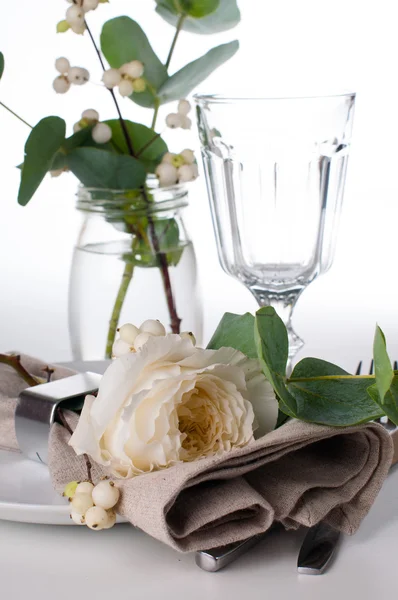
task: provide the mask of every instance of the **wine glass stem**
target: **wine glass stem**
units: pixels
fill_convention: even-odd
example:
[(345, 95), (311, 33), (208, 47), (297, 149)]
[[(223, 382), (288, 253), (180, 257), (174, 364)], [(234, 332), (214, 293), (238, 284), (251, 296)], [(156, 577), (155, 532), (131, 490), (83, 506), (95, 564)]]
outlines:
[(250, 290), (261, 307), (266, 306), (272, 306), (283, 321), (287, 329), (289, 344), (289, 360), (293, 358), (303, 345), (304, 341), (297, 335), (293, 329), (291, 321), (293, 310), (298, 299), (304, 288), (300, 288), (282, 292), (277, 292), (255, 287), (251, 287)]

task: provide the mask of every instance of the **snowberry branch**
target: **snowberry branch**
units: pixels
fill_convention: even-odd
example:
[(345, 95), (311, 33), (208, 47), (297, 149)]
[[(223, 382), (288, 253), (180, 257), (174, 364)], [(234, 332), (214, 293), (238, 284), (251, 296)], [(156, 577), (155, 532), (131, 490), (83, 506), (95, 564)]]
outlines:
[(23, 366), (20, 361), (20, 355), (12, 355), (0, 354), (0, 363), (5, 364), (13, 368), (30, 387), (38, 385), (39, 383)]

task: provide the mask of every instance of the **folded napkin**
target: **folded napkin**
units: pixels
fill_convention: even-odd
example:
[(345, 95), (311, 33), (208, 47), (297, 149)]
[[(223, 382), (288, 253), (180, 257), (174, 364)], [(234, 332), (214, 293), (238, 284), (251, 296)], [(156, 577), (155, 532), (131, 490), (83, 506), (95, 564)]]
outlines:
[[(266, 436), (244, 447), (219, 456), (176, 465), (167, 469), (116, 482), (121, 491), (121, 499), (116, 510), (133, 524), (159, 540), (182, 552), (201, 550), (235, 542), (265, 531), (275, 522), (280, 522), (288, 529), (314, 525), (322, 520), (345, 533), (351, 534), (355, 532), (371, 507), (389, 470), (393, 452), (391, 439), (383, 427), (375, 423), (346, 428), (331, 428), (292, 420)], [(49, 448), (49, 466), (54, 486), (60, 493), (67, 482), (87, 478), (83, 457), (78, 457), (67, 443), (70, 436), (64, 428), (56, 423), (51, 430)], [(0, 418), (0, 444), (3, 444), (13, 426), (9, 420), (16, 397), (23, 385), (8, 368), (0, 364)], [(44, 366), (25, 361), (27, 368), (35, 374)], [(96, 464), (93, 471), (94, 480), (106, 472)], [(77, 421), (77, 416), (69, 413), (68, 420), (73, 429)], [(1, 403), (5, 403), (8, 425), (4, 425)], [(65, 370), (56, 368), (56, 377), (65, 376)]]

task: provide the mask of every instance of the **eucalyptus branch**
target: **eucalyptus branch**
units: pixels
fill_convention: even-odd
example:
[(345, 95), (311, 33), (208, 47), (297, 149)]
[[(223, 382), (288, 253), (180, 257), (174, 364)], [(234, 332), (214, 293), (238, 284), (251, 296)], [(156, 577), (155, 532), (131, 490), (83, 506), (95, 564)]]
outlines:
[(14, 116), (31, 129), (33, 129), (33, 126), (32, 126), (26, 121), (11, 109), (6, 105), (2, 102), (0, 100), (0, 105), (8, 111)]
[[(71, 436), (73, 433), (73, 431), (70, 426), (66, 419), (64, 414), (61, 408), (57, 407), (57, 416), (61, 424), (68, 432)], [(85, 460), (87, 472), (87, 476), (88, 481), (92, 483), (92, 464), (88, 455), (87, 454), (83, 454), (83, 456)]]
[(14, 369), (29, 386), (32, 387), (38, 385), (39, 383), (23, 366), (20, 361), (21, 358), (20, 355), (12, 355), (0, 354), (0, 363), (7, 365)]
[(154, 103), (155, 101), (155, 105), (154, 112), (151, 125), (151, 129), (154, 129), (155, 127), (159, 109), (160, 105), (160, 102), (158, 98), (156, 96)]
[(171, 45), (167, 59), (165, 64), (166, 68), (167, 70), (169, 66), (173, 55), (176, 44), (178, 38), (184, 22), (187, 15), (183, 14), (179, 17), (178, 23), (177, 21), (176, 31)]

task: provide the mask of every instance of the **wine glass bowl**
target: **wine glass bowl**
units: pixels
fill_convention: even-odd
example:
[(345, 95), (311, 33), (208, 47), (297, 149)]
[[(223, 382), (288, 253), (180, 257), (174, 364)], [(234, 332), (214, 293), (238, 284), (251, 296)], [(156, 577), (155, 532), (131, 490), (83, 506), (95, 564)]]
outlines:
[(332, 96), (284, 98), (249, 98), (237, 99), (200, 95), (195, 96), (199, 132), (207, 186), (220, 263), (223, 269), (246, 286), (254, 295), (260, 306), (273, 305), (288, 328), (290, 359), (294, 356), (304, 342), (292, 330), (291, 317), (293, 308), (300, 294), (318, 275), (327, 271), (332, 264), (343, 195), (355, 100), (354, 93)]

